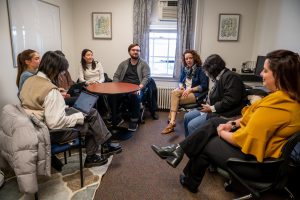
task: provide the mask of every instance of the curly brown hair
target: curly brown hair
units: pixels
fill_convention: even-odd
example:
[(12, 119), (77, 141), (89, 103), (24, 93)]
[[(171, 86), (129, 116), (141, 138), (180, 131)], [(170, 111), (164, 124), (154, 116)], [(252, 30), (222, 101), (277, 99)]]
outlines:
[(194, 64), (198, 65), (202, 65), (202, 62), (200, 57), (198, 53), (194, 50), (187, 50), (183, 53), (182, 58), (182, 62), (184, 65), (185, 66), (187, 65), (185, 59), (185, 54), (189, 53), (192, 54), (194, 60)]

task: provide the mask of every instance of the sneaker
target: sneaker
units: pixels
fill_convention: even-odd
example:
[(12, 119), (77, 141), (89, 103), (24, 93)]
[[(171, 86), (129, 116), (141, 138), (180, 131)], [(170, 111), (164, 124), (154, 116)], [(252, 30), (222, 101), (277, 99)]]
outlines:
[(88, 156), (87, 156), (84, 163), (84, 167), (88, 168), (96, 166), (101, 166), (107, 163), (108, 161), (107, 157), (102, 155), (92, 154), (94, 155)]
[(51, 166), (55, 169), (60, 172), (62, 171), (62, 167), (63, 165), (61, 161), (55, 156), (51, 156)]
[(136, 122), (129, 122), (128, 130), (134, 132), (136, 131), (138, 127), (138, 123)]
[(118, 154), (122, 152), (122, 148), (119, 143), (104, 143), (106, 144), (102, 144), (101, 147), (101, 154), (107, 157), (112, 156), (110, 155)]

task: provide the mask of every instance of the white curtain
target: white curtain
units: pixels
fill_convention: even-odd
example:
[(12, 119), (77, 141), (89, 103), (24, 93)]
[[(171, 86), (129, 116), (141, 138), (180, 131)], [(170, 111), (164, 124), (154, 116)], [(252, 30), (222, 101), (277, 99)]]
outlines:
[(177, 28), (177, 33), (176, 50), (175, 59), (174, 76), (175, 78), (179, 78), (182, 64), (182, 56), (183, 52), (187, 49), (191, 49), (193, 42), (193, 32), (192, 34), (193, 28), (193, 10), (192, 12), (193, 4), (193, 0), (178, 0), (178, 7)]
[(139, 44), (141, 48), (141, 52), (140, 57), (146, 61), (148, 62), (149, 60), (149, 56), (148, 52), (149, 46), (149, 36), (150, 18), (152, 10), (153, 4), (153, 0), (134, 0), (133, 13), (133, 43), (137, 43)]

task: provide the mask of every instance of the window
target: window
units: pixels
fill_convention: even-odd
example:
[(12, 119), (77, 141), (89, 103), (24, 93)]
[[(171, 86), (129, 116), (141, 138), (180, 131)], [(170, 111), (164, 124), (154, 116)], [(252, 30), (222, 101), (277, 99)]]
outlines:
[(151, 30), (149, 34), (149, 64), (151, 71), (151, 76), (154, 77), (173, 77), (174, 66), (175, 60), (176, 42), (177, 34), (176, 30)]

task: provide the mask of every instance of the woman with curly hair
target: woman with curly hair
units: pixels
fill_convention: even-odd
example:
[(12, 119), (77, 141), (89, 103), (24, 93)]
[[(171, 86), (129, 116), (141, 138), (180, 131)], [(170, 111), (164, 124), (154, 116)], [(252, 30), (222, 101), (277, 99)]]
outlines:
[(179, 87), (173, 90), (171, 96), (171, 106), (169, 116), (169, 122), (167, 126), (163, 129), (162, 134), (168, 134), (174, 131), (174, 127), (176, 126), (176, 114), (178, 110), (178, 106), (186, 104), (195, 103), (197, 98), (201, 92), (208, 90), (208, 78), (205, 74), (201, 66), (202, 62), (199, 56), (196, 51), (192, 50), (186, 50), (183, 54), (182, 58), (182, 62), (184, 66), (181, 71), (181, 74), (179, 83)]

